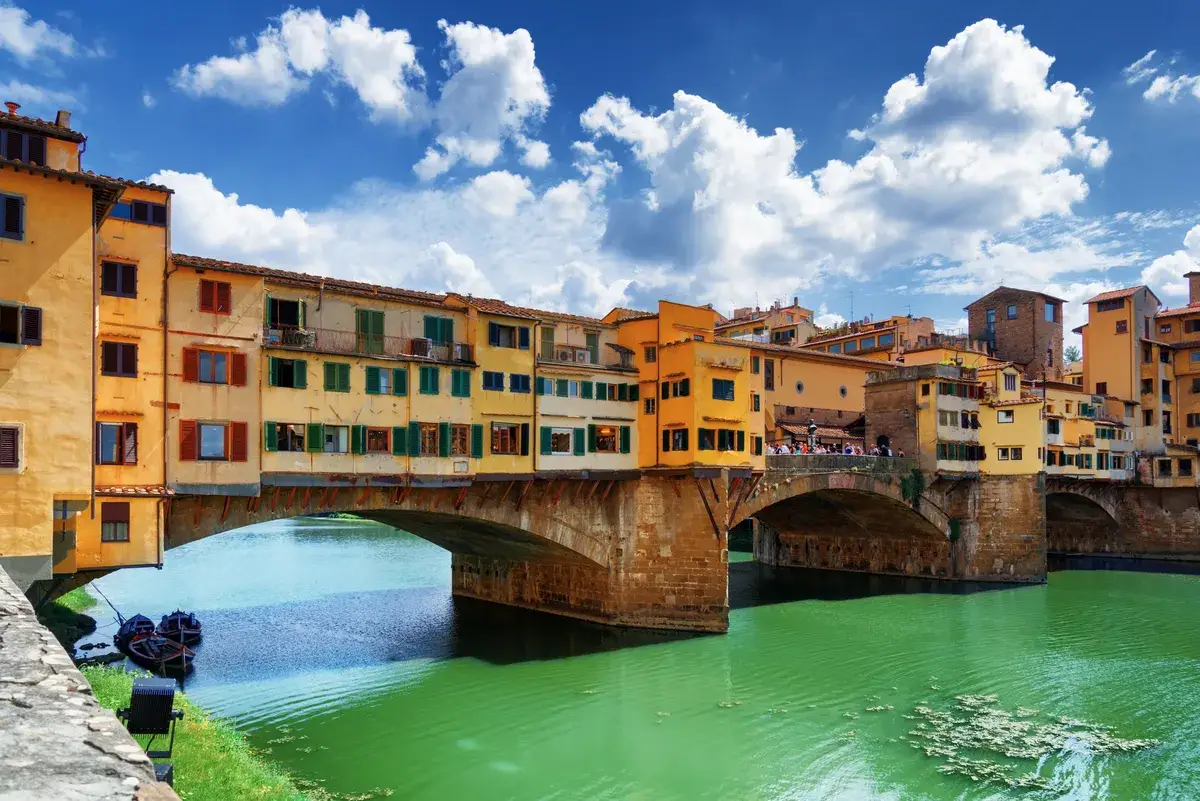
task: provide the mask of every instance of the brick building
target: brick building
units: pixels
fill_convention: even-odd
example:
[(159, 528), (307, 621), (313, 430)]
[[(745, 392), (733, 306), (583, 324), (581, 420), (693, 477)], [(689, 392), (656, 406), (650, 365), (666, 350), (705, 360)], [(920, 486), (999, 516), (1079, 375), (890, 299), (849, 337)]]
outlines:
[(1040, 292), (1006, 287), (1000, 287), (966, 306), (970, 337), (988, 342), (996, 358), (1015, 363), (1030, 377), (1061, 379), (1064, 373), (1063, 352), (1063, 300)]

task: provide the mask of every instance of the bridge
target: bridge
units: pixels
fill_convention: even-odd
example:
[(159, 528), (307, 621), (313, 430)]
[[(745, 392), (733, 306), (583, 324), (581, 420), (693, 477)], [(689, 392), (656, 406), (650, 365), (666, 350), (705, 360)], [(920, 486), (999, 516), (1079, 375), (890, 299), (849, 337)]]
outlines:
[(260, 495), (249, 498), (203, 495), (172, 498), (167, 512), (166, 549), (255, 523), (316, 513), (349, 512), (413, 533), (450, 551), (453, 594), (546, 611), (612, 625), (723, 632), (728, 626), (727, 549), (728, 530), (749, 519), (756, 521), (756, 556), (767, 563), (941, 578), (1027, 582), (1045, 579), (1044, 518), (1040, 484), (1034, 476), (962, 481), (926, 480), (909, 460), (855, 456), (769, 456), (766, 472), (731, 469), (642, 470), (600, 479), (547, 475), (521, 480), (382, 478), (263, 474)]

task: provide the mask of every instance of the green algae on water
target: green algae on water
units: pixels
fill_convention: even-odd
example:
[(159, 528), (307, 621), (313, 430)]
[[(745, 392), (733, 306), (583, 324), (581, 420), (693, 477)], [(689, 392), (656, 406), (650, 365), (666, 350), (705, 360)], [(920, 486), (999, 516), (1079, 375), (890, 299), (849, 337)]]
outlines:
[(1125, 739), (1112, 734), (1112, 727), (1060, 717), (1052, 721), (1036, 721), (1038, 711), (1019, 706), (1015, 715), (998, 706), (996, 695), (964, 695), (956, 697), (954, 711), (941, 711), (924, 704), (915, 708), (918, 724), (908, 734), (917, 740), (911, 747), (923, 749), (928, 756), (946, 760), (937, 769), (944, 774), (965, 776), (973, 781), (1026, 789), (1053, 789), (1053, 783), (1033, 770), (1021, 773), (1021, 766), (998, 759), (1039, 761), (1066, 751), (1084, 751), (1097, 755), (1132, 752), (1157, 747), (1161, 742), (1153, 739)]

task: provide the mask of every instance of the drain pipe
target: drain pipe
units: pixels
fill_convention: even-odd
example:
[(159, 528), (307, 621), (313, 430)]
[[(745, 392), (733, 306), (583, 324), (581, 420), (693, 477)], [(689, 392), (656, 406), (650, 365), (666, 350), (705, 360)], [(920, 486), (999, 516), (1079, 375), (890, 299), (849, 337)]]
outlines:
[[(162, 478), (164, 491), (168, 486), (169, 454), (169, 394), (168, 389), (169, 367), (169, 280), (178, 268), (172, 267), (171, 256), (170, 224), (171, 220), (171, 195), (167, 196), (168, 223), (164, 233), (164, 268), (162, 292), (162, 407), (162, 419), (163, 429), (161, 443), (163, 469)], [(165, 552), (165, 538), (167, 534), (168, 520), (165, 504), (161, 498), (159, 504), (162, 513), (162, 520), (157, 547), (157, 561), (160, 568), (164, 562)]]

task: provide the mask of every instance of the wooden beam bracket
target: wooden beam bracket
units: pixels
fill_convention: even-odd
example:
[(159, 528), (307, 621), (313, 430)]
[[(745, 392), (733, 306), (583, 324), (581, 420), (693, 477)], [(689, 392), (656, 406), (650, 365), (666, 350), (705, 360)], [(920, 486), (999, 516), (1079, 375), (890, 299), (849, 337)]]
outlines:
[(711, 523), (714, 533), (718, 540), (720, 539), (720, 530), (717, 523), (712, 509), (699, 478), (694, 478), (696, 486)]

